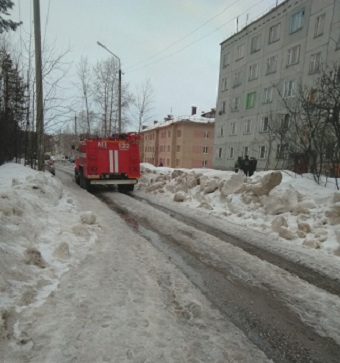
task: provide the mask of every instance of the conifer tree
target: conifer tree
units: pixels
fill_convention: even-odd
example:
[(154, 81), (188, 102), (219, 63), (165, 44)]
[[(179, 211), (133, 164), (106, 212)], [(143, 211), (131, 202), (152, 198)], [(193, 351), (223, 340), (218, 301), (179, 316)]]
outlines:
[(15, 31), (18, 26), (22, 24), (22, 22), (17, 22), (17, 23), (9, 19), (4, 19), (3, 16), (4, 15), (8, 16), (9, 14), (8, 10), (13, 8), (14, 3), (10, 0), (0, 0), (0, 34), (6, 31), (12, 30)]

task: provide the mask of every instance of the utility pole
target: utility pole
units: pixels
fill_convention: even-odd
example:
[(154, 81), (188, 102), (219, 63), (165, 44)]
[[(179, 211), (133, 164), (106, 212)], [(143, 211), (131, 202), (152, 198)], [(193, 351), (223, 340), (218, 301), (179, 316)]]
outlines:
[(119, 130), (118, 132), (121, 133), (121, 106), (122, 88), (122, 73), (120, 65), (120, 59), (119, 62), (119, 92), (118, 96), (119, 112), (118, 118)]
[[(26, 117), (26, 121), (25, 140), (25, 159), (24, 164), (26, 167), (28, 157), (27, 156), (28, 152), (27, 151), (28, 145), (28, 141), (29, 123), (30, 104), (30, 98), (29, 79), (29, 69), (27, 72), (27, 102)], [(32, 156), (31, 154), (31, 158), (32, 160)]]
[(43, 107), (43, 95), (42, 72), (41, 42), (40, 14), (40, 5), (39, 0), (33, 0), (34, 9), (34, 23), (35, 45), (35, 53), (36, 75), (36, 121), (37, 143), (37, 148), (38, 170), (44, 170), (44, 130)]

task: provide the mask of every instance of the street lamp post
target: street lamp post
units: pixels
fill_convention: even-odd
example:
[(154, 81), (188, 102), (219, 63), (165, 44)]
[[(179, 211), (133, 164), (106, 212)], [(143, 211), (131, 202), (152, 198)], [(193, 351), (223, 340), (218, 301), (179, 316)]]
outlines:
[(111, 54), (118, 59), (119, 65), (119, 73), (118, 71), (119, 76), (118, 95), (118, 132), (121, 133), (121, 94), (122, 96), (121, 87), (121, 62), (119, 57), (111, 51), (104, 45), (98, 41), (97, 40), (97, 44), (103, 48)]

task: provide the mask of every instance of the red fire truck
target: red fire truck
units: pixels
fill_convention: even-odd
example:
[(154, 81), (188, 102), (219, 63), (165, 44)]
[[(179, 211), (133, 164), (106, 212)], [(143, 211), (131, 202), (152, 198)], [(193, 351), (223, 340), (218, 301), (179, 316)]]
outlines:
[(136, 133), (119, 133), (107, 138), (87, 137), (79, 142), (78, 151), (75, 161), (75, 179), (76, 183), (86, 190), (90, 190), (92, 185), (117, 185), (120, 192), (127, 192), (132, 191), (140, 176), (140, 166), (139, 145), (140, 135)]

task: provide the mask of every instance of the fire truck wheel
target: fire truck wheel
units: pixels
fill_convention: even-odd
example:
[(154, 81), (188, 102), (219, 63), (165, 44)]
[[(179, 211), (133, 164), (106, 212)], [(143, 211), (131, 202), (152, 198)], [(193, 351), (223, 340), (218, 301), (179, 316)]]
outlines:
[(83, 184), (84, 182), (84, 178), (81, 170), (79, 173), (79, 184), (81, 188), (84, 188)]
[(77, 185), (80, 185), (80, 178), (78, 173), (76, 171), (75, 174), (75, 181)]
[(79, 184), (82, 189), (84, 189), (88, 190), (87, 187), (88, 189), (88, 184), (89, 184), (87, 179), (84, 176), (82, 170), (80, 171), (79, 180), (80, 184)]
[(132, 192), (134, 189), (134, 185), (132, 184), (128, 185), (118, 185), (118, 191), (121, 193)]
[(84, 178), (84, 189), (86, 189), (89, 193), (92, 189), (92, 188), (91, 184), (88, 179)]
[(80, 187), (90, 192), (92, 188), (90, 181), (81, 173), (80, 174)]

